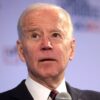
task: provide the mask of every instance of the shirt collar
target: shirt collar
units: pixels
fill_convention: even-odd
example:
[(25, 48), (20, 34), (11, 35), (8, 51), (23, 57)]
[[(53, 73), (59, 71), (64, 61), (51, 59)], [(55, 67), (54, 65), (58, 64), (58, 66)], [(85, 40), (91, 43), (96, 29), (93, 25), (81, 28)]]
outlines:
[(33, 80), (29, 77), (27, 78), (25, 83), (29, 91), (34, 99), (35, 100), (47, 100), (48, 98), (49, 93), (50, 95), (50, 90), (42, 85)]
[[(29, 77), (28, 77), (25, 82), (26, 85), (30, 93), (34, 99), (35, 100), (47, 100), (49, 95), (51, 91), (52, 90), (50, 90), (42, 85), (33, 80)], [(61, 92), (67, 92), (66, 84), (65, 83), (65, 79), (63, 79), (63, 80), (59, 86), (58, 86), (56, 90), (60, 93)]]
[(65, 79), (63, 79), (61, 83), (57, 88), (56, 90), (60, 93), (63, 92), (68, 92), (67, 89), (65, 81)]

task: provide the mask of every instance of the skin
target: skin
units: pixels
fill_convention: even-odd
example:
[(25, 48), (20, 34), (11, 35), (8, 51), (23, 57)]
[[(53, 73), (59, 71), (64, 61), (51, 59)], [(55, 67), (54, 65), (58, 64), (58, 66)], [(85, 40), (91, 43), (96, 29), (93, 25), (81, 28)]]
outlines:
[[(17, 42), (17, 47), (19, 55), (22, 61), (26, 63), (27, 65), (29, 76), (34, 80), (38, 82), (46, 87), (50, 89), (55, 89), (61, 82), (64, 77), (64, 72), (67, 66), (69, 61), (72, 60), (74, 53), (75, 44), (75, 40), (71, 37), (69, 37), (68, 28), (70, 27), (68, 23), (68, 18), (61, 12), (51, 7), (47, 8), (43, 7), (45, 8), (36, 8), (38, 9), (28, 11), (24, 16), (21, 21), (21, 32), (22, 36)], [(33, 34), (33, 37), (31, 37), (31, 34)]]

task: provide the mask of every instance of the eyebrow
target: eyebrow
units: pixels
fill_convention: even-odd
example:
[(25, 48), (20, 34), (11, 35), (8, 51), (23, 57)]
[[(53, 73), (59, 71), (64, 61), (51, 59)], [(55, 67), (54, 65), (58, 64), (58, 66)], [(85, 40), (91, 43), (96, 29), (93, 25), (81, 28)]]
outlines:
[(35, 27), (36, 28), (32, 27), (31, 28), (23, 29), (24, 32), (28, 32), (37, 31), (41, 31), (39, 28)]

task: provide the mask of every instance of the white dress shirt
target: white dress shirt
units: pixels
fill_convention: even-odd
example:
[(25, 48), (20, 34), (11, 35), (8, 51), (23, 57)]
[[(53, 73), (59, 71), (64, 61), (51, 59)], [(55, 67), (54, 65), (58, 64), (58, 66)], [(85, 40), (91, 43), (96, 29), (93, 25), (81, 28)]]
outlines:
[[(28, 89), (30, 93), (34, 99), (35, 100), (48, 100), (49, 95), (51, 91), (51, 90), (47, 88), (33, 80), (29, 77), (28, 77), (25, 82), (26, 86)], [(63, 80), (56, 90), (60, 93), (60, 92), (64, 92), (68, 93), (67, 90), (65, 82), (65, 79), (63, 79)]]

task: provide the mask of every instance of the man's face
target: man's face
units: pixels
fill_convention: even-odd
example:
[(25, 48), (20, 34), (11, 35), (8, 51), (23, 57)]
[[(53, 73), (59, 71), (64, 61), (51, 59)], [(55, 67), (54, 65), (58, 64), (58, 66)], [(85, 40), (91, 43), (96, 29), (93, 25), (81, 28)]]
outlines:
[(64, 71), (69, 61), (73, 56), (74, 48), (74, 40), (71, 39), (73, 38), (69, 38), (68, 33), (68, 25), (67, 18), (65, 21), (64, 19), (58, 12), (51, 10), (45, 10), (41, 9), (43, 10), (31, 11), (23, 18), (22, 23), (22, 36), (23, 34), (21, 41), (18, 41), (17, 44), (18, 49), (20, 57), (23, 61), (27, 63), (29, 73), (31, 77), (36, 77), (41, 79), (53, 77), (55, 78), (58, 77), (63, 78), (64, 74)]

